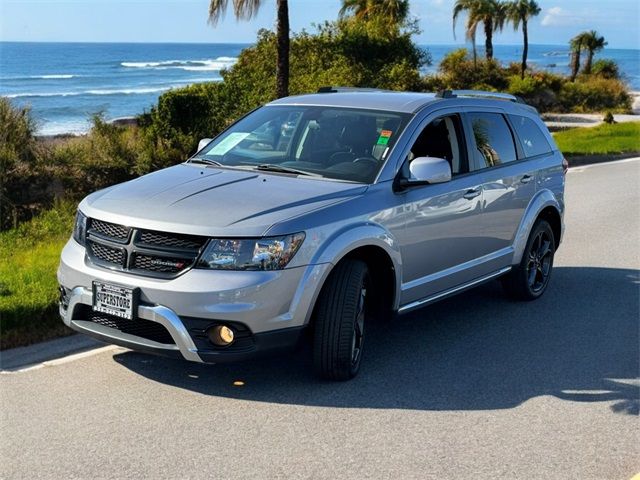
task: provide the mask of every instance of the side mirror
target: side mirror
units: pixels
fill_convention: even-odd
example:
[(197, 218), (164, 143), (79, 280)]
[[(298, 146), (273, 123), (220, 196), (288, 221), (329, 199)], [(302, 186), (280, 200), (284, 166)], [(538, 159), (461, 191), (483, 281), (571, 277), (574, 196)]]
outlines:
[(451, 180), (452, 176), (451, 168), (449, 162), (445, 159), (433, 157), (417, 157), (409, 164), (410, 178), (399, 178), (398, 185), (403, 188), (414, 186), (447, 182)]
[(198, 146), (197, 151), (199, 151), (203, 149), (206, 145), (212, 141), (212, 138), (205, 138), (200, 140)]

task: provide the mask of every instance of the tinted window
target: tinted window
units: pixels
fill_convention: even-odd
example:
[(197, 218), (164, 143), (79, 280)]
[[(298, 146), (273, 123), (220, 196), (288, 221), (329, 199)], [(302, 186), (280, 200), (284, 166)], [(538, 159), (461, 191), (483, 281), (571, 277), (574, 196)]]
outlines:
[(491, 167), (514, 161), (517, 159), (515, 147), (511, 131), (504, 118), (501, 114), (491, 113), (470, 113), (469, 117), (473, 131), (477, 150), (477, 157), (481, 168)]
[(550, 152), (551, 148), (545, 136), (536, 123), (531, 119), (526, 117), (514, 115), (510, 115), (510, 119), (520, 140), (526, 157), (528, 157), (545, 154)]

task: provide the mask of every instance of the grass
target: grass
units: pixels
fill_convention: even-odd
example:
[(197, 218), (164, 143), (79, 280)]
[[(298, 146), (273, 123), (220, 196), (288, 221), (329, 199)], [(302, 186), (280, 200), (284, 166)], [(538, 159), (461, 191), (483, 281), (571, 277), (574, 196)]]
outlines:
[(57, 313), (57, 286), (56, 273), (61, 250), (69, 237), (72, 227), (75, 207), (71, 204), (60, 204), (28, 222), (22, 224), (18, 228), (0, 233), (0, 256), (3, 260), (0, 264), (0, 349), (6, 349), (30, 344), (71, 333), (71, 330), (64, 326)]
[(555, 133), (554, 137), (559, 148), (565, 155), (600, 155), (630, 153), (640, 152), (640, 122), (627, 122), (615, 124), (602, 124), (596, 127), (586, 128), (577, 128)]

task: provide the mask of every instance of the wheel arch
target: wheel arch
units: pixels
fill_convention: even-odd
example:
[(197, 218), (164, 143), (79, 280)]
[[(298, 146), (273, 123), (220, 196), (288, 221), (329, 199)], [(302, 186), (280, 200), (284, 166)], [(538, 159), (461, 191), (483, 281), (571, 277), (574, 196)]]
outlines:
[(313, 263), (328, 263), (332, 265), (324, 275), (313, 303), (314, 309), (319, 294), (335, 267), (343, 260), (349, 258), (354, 258), (364, 261), (367, 265), (374, 282), (382, 289), (388, 306), (395, 311), (398, 307), (401, 282), (402, 262), (398, 242), (389, 231), (376, 224), (368, 223), (344, 229), (326, 242), (325, 247), (316, 254)]
[(514, 254), (512, 264), (519, 264), (521, 260), (530, 234), (534, 226), (538, 219), (543, 218), (550, 223), (554, 236), (557, 250), (560, 243), (563, 231), (562, 208), (555, 196), (550, 190), (545, 189), (538, 192), (531, 201), (522, 219), (514, 240)]

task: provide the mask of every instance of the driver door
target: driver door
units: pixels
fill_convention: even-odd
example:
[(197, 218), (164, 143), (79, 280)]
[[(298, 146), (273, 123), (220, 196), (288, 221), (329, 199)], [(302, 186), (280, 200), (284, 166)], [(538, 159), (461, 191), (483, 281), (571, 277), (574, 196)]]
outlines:
[(468, 148), (462, 118), (456, 112), (429, 117), (414, 134), (401, 169), (405, 176), (412, 159), (425, 156), (445, 158), (452, 166), (452, 180), (444, 183), (411, 187), (400, 194), (404, 196), (405, 214), (407, 218), (404, 230), (400, 237), (403, 270), (401, 306), (432, 296), (480, 276), (477, 259), (487, 253), (484, 248), (482, 218), (482, 179), (469, 171)]

